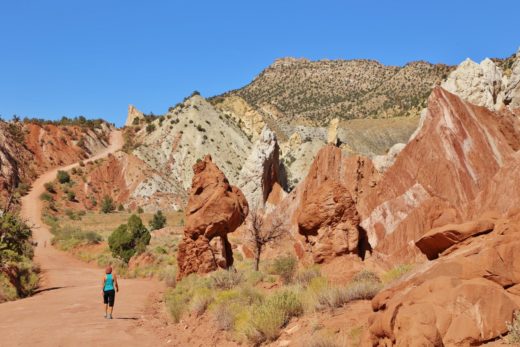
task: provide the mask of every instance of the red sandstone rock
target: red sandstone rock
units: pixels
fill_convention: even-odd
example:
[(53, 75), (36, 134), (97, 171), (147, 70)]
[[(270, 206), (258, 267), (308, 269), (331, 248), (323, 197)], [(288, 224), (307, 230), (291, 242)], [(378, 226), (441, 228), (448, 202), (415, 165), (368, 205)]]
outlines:
[[(232, 248), (227, 238), (227, 234), (232, 232), (242, 224), (248, 213), (248, 205), (244, 196), (238, 188), (231, 186), (224, 175), (212, 161), (210, 156), (207, 156), (193, 166), (194, 174), (187, 207), (185, 211), (186, 215), (186, 224), (184, 230), (184, 237), (180, 244), (177, 258), (179, 268), (178, 279), (192, 273), (205, 273), (215, 270), (219, 267), (227, 268), (233, 264)], [(219, 237), (220, 242), (212, 239)]]
[(478, 235), (462, 241), (457, 249), (419, 267), (410, 275), (378, 294), (371, 302), (375, 312), (370, 321), (370, 346), (405, 346), (462, 346), (477, 345), (496, 338), (507, 332), (506, 322), (511, 321), (515, 310), (519, 309), (520, 299), (516, 288), (520, 282), (520, 262), (515, 255), (520, 251), (519, 226), (517, 222), (510, 220), (498, 220), (492, 233)]
[[(371, 246), (382, 253), (393, 255), (401, 262), (411, 258), (417, 252), (411, 241), (418, 239), (427, 231), (447, 223), (460, 223), (464, 221), (477, 218), (477, 213), (470, 216), (468, 207), (480, 194), (499, 171), (512, 160), (520, 144), (520, 120), (508, 110), (494, 112), (482, 107), (475, 106), (440, 88), (435, 88), (430, 96), (427, 110), (422, 126), (397, 157), (395, 163), (385, 173), (375, 188), (358, 203), (358, 210), (362, 217), (362, 226), (367, 232)], [(514, 205), (505, 202), (507, 198), (503, 196), (501, 210), (506, 211)], [(483, 212), (477, 205), (474, 210)]]
[(440, 253), (452, 246), (470, 237), (487, 232), (493, 231), (494, 225), (494, 220), (479, 220), (477, 221), (472, 221), (460, 224), (448, 224), (441, 227), (435, 228), (423, 235), (420, 239), (415, 242), (416, 246), (430, 259), (437, 258)]

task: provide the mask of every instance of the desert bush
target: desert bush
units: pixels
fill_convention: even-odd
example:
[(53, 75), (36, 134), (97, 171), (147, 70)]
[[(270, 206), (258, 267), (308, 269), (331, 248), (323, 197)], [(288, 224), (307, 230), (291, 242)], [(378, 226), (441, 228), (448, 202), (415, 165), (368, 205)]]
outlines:
[(389, 283), (397, 280), (407, 273), (412, 270), (414, 266), (411, 264), (401, 264), (396, 266), (384, 274), (382, 275), (383, 283)]
[(199, 290), (193, 297), (191, 301), (191, 310), (197, 317), (202, 315), (213, 301), (214, 300), (209, 289), (204, 289), (206, 290)]
[(277, 339), (280, 333), (280, 329), (287, 324), (290, 319), (303, 313), (303, 305), (294, 292), (286, 290), (274, 294), (261, 303), (254, 306), (252, 313), (250, 324), (251, 329), (247, 333), (248, 338), (255, 344), (265, 341), (273, 341)]
[(58, 182), (62, 184), (70, 182), (70, 177), (69, 173), (65, 171), (59, 170), (57, 173), (57, 178)]
[(349, 294), (348, 296), (347, 288), (341, 287), (328, 286), (317, 293), (316, 302), (316, 308), (320, 310), (325, 309), (332, 309), (336, 308), (341, 307), (348, 302)]
[(137, 212), (139, 214), (145, 213), (144, 212), (144, 211), (142, 207), (138, 207)]
[(365, 270), (363, 270), (359, 272), (352, 278), (351, 282), (368, 282), (381, 283), (381, 280), (377, 274), (371, 271)]
[(276, 258), (273, 263), (272, 266), (273, 273), (279, 275), (284, 283), (287, 284), (291, 283), (294, 277), (297, 267), (297, 260), (294, 256), (290, 255), (288, 256), (284, 256)]
[(175, 267), (170, 265), (162, 269), (159, 274), (159, 279), (163, 281), (164, 281), (166, 286), (171, 288), (175, 287), (176, 283), (176, 276), (177, 272)]
[(141, 218), (136, 215), (132, 215), (126, 224), (120, 225), (110, 236), (108, 240), (109, 247), (114, 257), (124, 260), (127, 263), (133, 255), (142, 253), (150, 242), (151, 236), (149, 232), (143, 224)]
[(236, 312), (232, 307), (225, 303), (221, 303), (213, 310), (213, 315), (216, 325), (219, 330), (223, 330), (228, 331), (233, 329), (235, 324)]
[(342, 347), (348, 345), (345, 343), (340, 343), (334, 336), (325, 334), (321, 334), (313, 335), (304, 345), (304, 347)]
[(146, 132), (149, 134), (156, 130), (156, 126), (153, 124), (151, 123), (147, 125), (146, 128)]
[(194, 274), (192, 274), (179, 281), (175, 287), (167, 291), (165, 295), (165, 301), (168, 310), (175, 323), (178, 323), (189, 306), (190, 299), (199, 293), (209, 288), (209, 283), (208, 279), (200, 277)]
[(240, 284), (243, 280), (243, 273), (239, 272), (232, 268), (228, 270), (219, 270), (215, 272), (211, 275), (212, 285), (215, 289), (225, 290), (230, 289)]
[(53, 200), (53, 198), (49, 193), (45, 192), (41, 194), (40, 197), (41, 200), (49, 202)]
[(167, 220), (166, 222), (166, 218), (163, 214), (161, 210), (158, 210), (153, 216), (149, 224), (150, 228), (150, 231), (161, 229), (165, 227)]
[(311, 282), (314, 278), (317, 278), (321, 276), (321, 272), (317, 266), (312, 266), (314, 267), (307, 268), (302, 270), (297, 273), (294, 279), (294, 282), (302, 286), (303, 287), (307, 287)]
[(118, 205), (118, 210), (119, 212), (123, 212), (124, 210), (124, 206), (121, 204)]
[(363, 278), (361, 277), (351, 283), (347, 286), (327, 286), (316, 291), (316, 309), (332, 309), (341, 307), (349, 302), (357, 300), (366, 300), (371, 299), (380, 291), (382, 284), (371, 276)]
[(52, 193), (50, 194), (55, 194), (56, 192), (54, 185), (52, 182), (48, 182), (44, 184), (44, 186), (47, 192)]
[(347, 287), (347, 301), (362, 300), (367, 300), (371, 299), (380, 291), (382, 286), (380, 282), (366, 281), (359, 282), (355, 282)]
[(506, 338), (506, 341), (510, 344), (516, 345), (520, 343), (520, 312), (515, 312), (512, 322), (508, 322), (507, 324), (508, 334)]
[(71, 202), (75, 201), (76, 197), (75, 193), (72, 191), (70, 190), (66, 192), (66, 194), (68, 201), (72, 201)]
[(103, 198), (101, 205), (101, 212), (106, 214), (109, 213), (113, 212), (115, 209), (114, 202), (111, 196), (105, 195)]

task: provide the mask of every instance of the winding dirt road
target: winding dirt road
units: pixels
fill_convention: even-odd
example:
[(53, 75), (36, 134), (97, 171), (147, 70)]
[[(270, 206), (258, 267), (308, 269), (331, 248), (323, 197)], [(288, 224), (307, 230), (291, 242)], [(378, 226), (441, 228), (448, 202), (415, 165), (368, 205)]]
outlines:
[[(43, 276), (39, 293), (29, 298), (0, 305), (0, 346), (158, 346), (162, 345), (152, 330), (148, 330), (144, 313), (151, 296), (160, 289), (160, 285), (154, 281), (139, 279), (120, 279), (120, 291), (116, 296), (116, 302), (113, 320), (105, 320), (101, 294), (101, 282), (104, 271), (92, 265), (84, 263), (63, 252), (57, 250), (50, 246), (51, 235), (49, 229), (41, 220), (43, 206), (39, 197), (44, 191), (44, 183), (55, 179), (58, 168), (41, 175), (35, 182), (29, 194), (22, 199), (21, 215), (33, 226), (33, 239), (39, 243), (35, 250), (35, 261), (40, 265)], [(110, 137), (110, 146), (89, 160), (93, 160), (103, 157), (120, 149), (123, 143), (121, 131), (114, 131)], [(58, 169), (70, 169), (78, 164)]]

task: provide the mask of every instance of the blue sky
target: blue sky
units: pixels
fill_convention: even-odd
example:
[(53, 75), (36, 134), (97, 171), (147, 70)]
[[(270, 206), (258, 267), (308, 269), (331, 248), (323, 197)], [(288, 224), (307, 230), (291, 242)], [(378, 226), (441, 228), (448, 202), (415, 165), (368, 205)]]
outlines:
[(520, 44), (520, 26), (518, 20), (520, 1), (384, 1), (282, 1), (164, 1), (98, 0), (80, 1), (0, 0), (0, 114), (7, 119), (13, 114), (45, 118), (84, 115), (90, 118), (101, 117), (120, 125), (124, 122), (128, 103), (134, 104), (144, 112), (162, 113), (194, 90), (198, 90), (206, 97), (245, 85), (276, 58), (287, 56), (336, 59), (371, 58), (386, 64), (401, 65), (409, 61), (418, 60), (456, 64), (468, 57), (478, 61), (486, 57), (504, 57), (514, 53)]

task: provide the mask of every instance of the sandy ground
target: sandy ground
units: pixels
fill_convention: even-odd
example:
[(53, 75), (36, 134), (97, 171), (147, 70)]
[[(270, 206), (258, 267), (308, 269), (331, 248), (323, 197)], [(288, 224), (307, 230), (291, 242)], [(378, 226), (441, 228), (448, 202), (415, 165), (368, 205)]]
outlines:
[[(162, 287), (157, 281), (138, 279), (119, 279), (120, 291), (116, 296), (116, 302), (113, 321), (105, 319), (101, 293), (101, 283), (103, 276), (103, 270), (75, 259), (71, 256), (55, 249), (50, 245), (51, 235), (47, 227), (41, 220), (43, 204), (39, 197), (44, 191), (44, 183), (55, 179), (58, 168), (41, 175), (35, 182), (29, 194), (22, 199), (21, 215), (33, 227), (33, 239), (39, 243), (35, 250), (35, 262), (40, 265), (42, 272), (42, 282), (38, 294), (26, 299), (0, 304), (0, 346), (106, 346), (110, 345), (133, 346), (156, 346), (163, 345), (151, 328), (147, 328), (149, 316), (145, 315), (145, 311), (152, 299)], [(110, 147), (89, 160), (98, 159), (121, 148), (123, 141), (121, 132), (116, 131), (111, 134)], [(76, 164), (59, 169), (72, 169)]]

